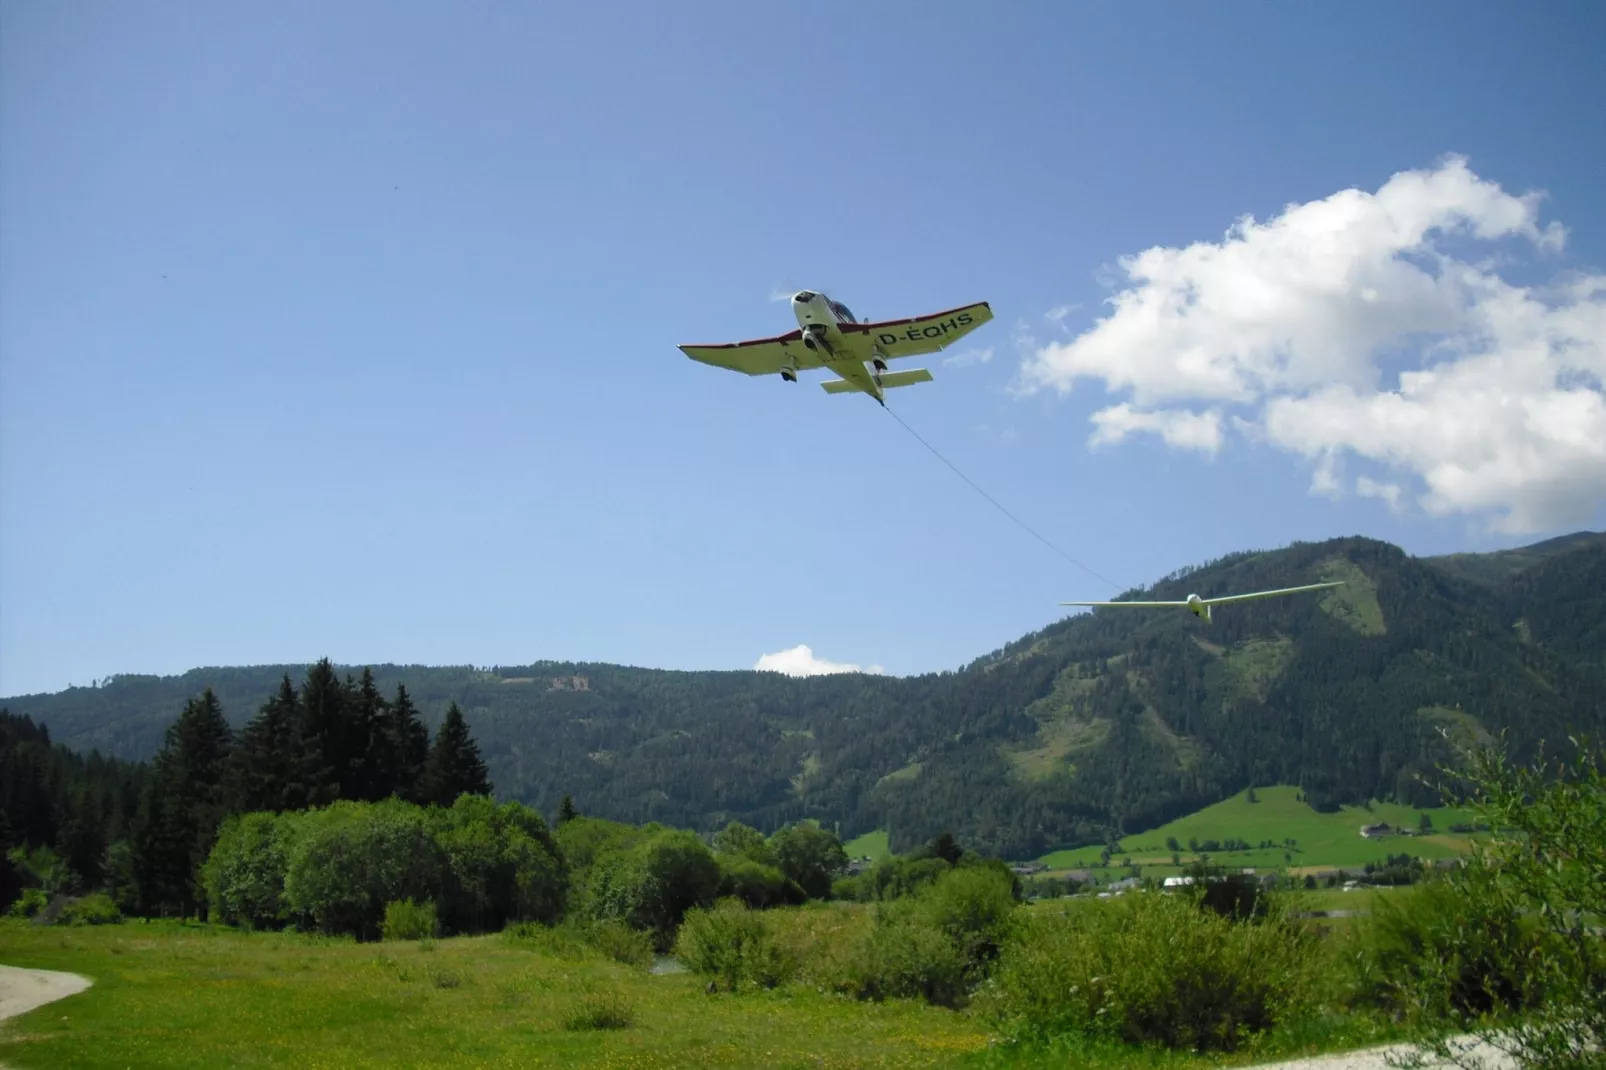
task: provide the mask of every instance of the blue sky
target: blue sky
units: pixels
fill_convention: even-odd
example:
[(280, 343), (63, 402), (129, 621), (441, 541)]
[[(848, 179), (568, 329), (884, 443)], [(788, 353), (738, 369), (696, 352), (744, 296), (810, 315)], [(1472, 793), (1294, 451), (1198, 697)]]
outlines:
[[(688, 361), (675, 345), (776, 335), (794, 325), (776, 291), (822, 287), (871, 320), (990, 300), (998, 318), (952, 352), (919, 360), (937, 379), (891, 395), (898, 413), (993, 496), (1076, 558), (1123, 587), (1235, 550), (1362, 533), (1422, 554), (1515, 545), (1606, 522), (1600, 415), (1606, 258), (1603, 6), (1593, 2), (1452, 4), (813, 4), (43, 3), (6, 4), (0, 28), (0, 695), (52, 690), (111, 674), (283, 661), (513, 664), (554, 657), (676, 668), (742, 668), (805, 643), (817, 658), (904, 673), (951, 668), (1062, 615), (1057, 601), (1115, 593), (1011, 525), (866, 398), (725, 372)], [(1401, 402), (1399, 373), (1447, 360), (1429, 393)], [(1196, 247), (1154, 260), (1170, 283), (1132, 279), (1121, 258)], [(1189, 317), (1167, 304), (1166, 292), (1205, 295)], [(1244, 215), (1264, 229), (1226, 238)]]

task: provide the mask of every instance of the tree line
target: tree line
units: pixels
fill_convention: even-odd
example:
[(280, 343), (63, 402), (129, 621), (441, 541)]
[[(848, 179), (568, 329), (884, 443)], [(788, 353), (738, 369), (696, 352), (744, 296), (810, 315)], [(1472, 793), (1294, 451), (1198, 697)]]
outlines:
[(309, 667), (299, 689), (285, 673), (276, 692), (238, 732), (231, 729), (217, 696), (209, 687), (188, 702), (166, 730), (162, 747), (149, 764), (76, 754), (52, 740), (45, 727), (0, 709), (0, 905), (10, 905), (28, 881), (52, 895), (102, 890), (126, 913), (189, 916), (208, 908), (201, 872), (226, 818), (247, 813), (298, 813), (335, 803), (395, 800), (419, 806), (449, 807), (463, 794), (490, 796), (489, 774), (460, 709), (453, 702), (433, 740), (404, 684), (388, 697), (379, 691), (369, 670), (342, 678), (326, 658)]

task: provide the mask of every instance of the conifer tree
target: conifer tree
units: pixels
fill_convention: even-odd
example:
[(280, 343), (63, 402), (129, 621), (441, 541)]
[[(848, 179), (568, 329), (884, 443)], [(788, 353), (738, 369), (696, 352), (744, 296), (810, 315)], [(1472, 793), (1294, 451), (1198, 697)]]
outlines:
[(430, 749), (429, 731), (420, 718), (404, 685), (398, 684), (395, 697), (389, 704), (382, 738), (391, 789), (405, 801), (420, 803), (424, 796), (424, 772)]
[(562, 825), (579, 816), (574, 806), (570, 795), (565, 794), (562, 798), (555, 824)]
[(396, 788), (384, 753), (385, 733), (389, 704), (376, 688), (370, 667), (365, 667), (360, 682), (353, 687), (348, 676), (347, 689), (350, 698), (342, 725), (338, 751), (341, 797), (373, 801), (388, 797)]
[(277, 812), (292, 808), (295, 802), (299, 756), (299, 701), (290, 677), (285, 673), (276, 695), (261, 706), (258, 713), (246, 726), (232, 755), (229, 782), (230, 808), (238, 813), (266, 810)]
[(201, 697), (189, 701), (176, 721), (167, 730), (163, 748), (155, 758), (142, 803), (135, 872), (143, 905), (164, 914), (172, 912), (188, 917), (206, 899), (197, 882), (197, 870), (210, 851), (224, 812), (224, 781), (232, 735), (215, 694), (208, 687)]
[(326, 805), (339, 797), (341, 784), (340, 742), (342, 738), (348, 694), (328, 658), (323, 658), (309, 668), (300, 696), (300, 721), (296, 809)]
[(449, 808), (460, 794), (466, 793), (490, 795), (492, 791), (486, 767), (457, 704), (452, 701), (429, 753), (425, 772), (426, 802)]

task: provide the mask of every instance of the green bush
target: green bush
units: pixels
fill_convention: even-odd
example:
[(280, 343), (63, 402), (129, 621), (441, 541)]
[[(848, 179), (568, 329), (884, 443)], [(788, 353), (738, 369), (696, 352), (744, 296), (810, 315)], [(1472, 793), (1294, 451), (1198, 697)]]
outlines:
[(721, 874), (719, 895), (739, 898), (753, 908), (764, 908), (782, 905), (799, 905), (809, 898), (800, 885), (788, 878), (775, 866), (762, 864), (747, 857), (727, 855), (717, 856)]
[(736, 898), (719, 900), (712, 909), (696, 908), (688, 911), (679, 930), (675, 951), (681, 962), (694, 972), (712, 976), (723, 984), (727, 991), (736, 992), (744, 983), (771, 989), (796, 975), (796, 963), (784, 954), (773, 938), (764, 916)]
[(1425, 882), (1403, 896), (1378, 896), (1367, 922), (1359, 928), (1360, 947), (1356, 960), (1358, 989), (1357, 1002), (1410, 1018), (1473, 1017), (1532, 1007), (1538, 1003), (1538, 922), (1517, 913), (1491, 895), (1494, 873), (1481, 869), (1464, 875), (1459, 889), (1444, 880)]
[(873, 930), (860, 942), (855, 974), (857, 993), (863, 998), (919, 998), (940, 1006), (959, 1007), (968, 1001), (969, 994), (987, 975), (1015, 921), (1014, 877), (1002, 866), (976, 865), (950, 868), (912, 895), (877, 904)]
[(910, 900), (900, 900), (880, 906), (873, 929), (861, 944), (855, 965), (856, 994), (861, 998), (876, 1000), (888, 998), (920, 998), (938, 1006), (959, 1007), (967, 1000), (966, 960), (958, 944), (919, 912)]
[(673, 945), (676, 930), (687, 909), (711, 904), (718, 894), (721, 878), (719, 865), (706, 845), (691, 831), (666, 829), (655, 832), (627, 850), (602, 857), (593, 866), (587, 900), (589, 908), (596, 920), (617, 919), (653, 933), (655, 950), (666, 951)]
[(439, 931), (436, 904), (430, 900), (419, 903), (410, 898), (388, 902), (386, 906), (383, 927), (383, 939), (387, 941), (410, 940), (421, 940), (437, 936)]
[(23, 918), (32, 918), (39, 914), (49, 904), (49, 896), (40, 888), (28, 888), (23, 890), (20, 898), (12, 903), (8, 911), (8, 916)]
[(988, 1013), (1016, 1037), (1043, 1039), (1074, 1033), (1089, 1039), (1204, 1050), (1235, 1050), (1250, 1034), (1262, 1033), (1310, 1011), (1317, 1001), (1322, 960), (1311, 933), (1276, 916), (1254, 925), (1237, 924), (1213, 910), (1202, 910), (1192, 896), (1138, 891), (1113, 899), (1072, 904), (1062, 912), (1033, 912), (1010, 937), (993, 973)]
[(285, 921), (284, 886), (288, 862), (288, 847), (296, 829), (295, 816), (258, 812), (228, 817), (220, 828), (218, 839), (202, 867), (201, 877), (212, 913), (218, 920), (250, 929), (277, 928)]
[(74, 900), (67, 904), (58, 919), (58, 923), (70, 925), (95, 925), (120, 923), (123, 919), (120, 911), (111, 898), (103, 893), (95, 893)]
[(444, 855), (431, 832), (425, 809), (393, 799), (377, 803), (337, 802), (326, 808), (297, 815), (297, 831), (288, 852), (284, 897), (288, 911), (327, 934), (354, 934), (360, 939), (374, 939), (379, 935), (387, 902), (409, 898), (420, 900), (433, 898), (442, 885)]
[(633, 1007), (616, 990), (585, 993), (566, 1013), (563, 1022), (564, 1029), (572, 1031), (616, 1029), (628, 1027), (634, 1019)]
[(588, 922), (583, 929), (584, 939), (587, 944), (615, 961), (628, 965), (641, 966), (650, 965), (654, 958), (654, 946), (651, 934), (635, 929), (616, 919)]

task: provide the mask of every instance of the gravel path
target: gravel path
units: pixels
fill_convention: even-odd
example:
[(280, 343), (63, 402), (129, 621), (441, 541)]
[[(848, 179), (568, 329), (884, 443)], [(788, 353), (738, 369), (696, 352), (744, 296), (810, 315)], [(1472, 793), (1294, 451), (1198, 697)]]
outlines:
[(49, 1003), (85, 990), (92, 984), (91, 980), (76, 974), (53, 971), (29, 969), (0, 965), (0, 1020), (8, 1019)]
[[(1265, 1065), (1255, 1070), (1389, 1070), (1385, 1057), (1392, 1052), (1403, 1054), (1411, 1050), (1411, 1045), (1399, 1044), (1366, 1049), (1345, 1053), (1310, 1057)], [(1481, 1042), (1472, 1047), (1472, 1053), (1489, 1070), (1514, 1070), (1516, 1063), (1509, 1055)], [(1474, 1038), (1458, 1038), (1457, 1046), (1465, 1051)], [(1455, 1064), (1441, 1063), (1446, 1068)]]

